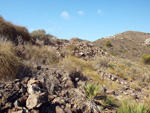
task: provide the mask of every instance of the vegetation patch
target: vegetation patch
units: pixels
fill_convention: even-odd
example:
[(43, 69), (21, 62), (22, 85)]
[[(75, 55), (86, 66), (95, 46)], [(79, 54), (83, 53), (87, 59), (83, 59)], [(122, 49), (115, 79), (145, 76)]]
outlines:
[(146, 64), (150, 64), (150, 54), (144, 54), (142, 57), (142, 62)]
[(17, 77), (17, 74), (21, 65), (21, 59), (18, 57), (16, 55), (13, 44), (10, 42), (6, 42), (4, 43), (0, 43), (0, 74), (1, 80), (7, 79), (11, 80), (9, 79), (13, 79)]
[(27, 41), (31, 40), (30, 39), (30, 34), (29, 34), (27, 29), (26, 28), (21, 26), (15, 25), (10, 22), (5, 21), (0, 15), (0, 35), (3, 35), (7, 38), (11, 40), (16, 41), (17, 39), (17, 37), (21, 36), (22, 38), (23, 39)]

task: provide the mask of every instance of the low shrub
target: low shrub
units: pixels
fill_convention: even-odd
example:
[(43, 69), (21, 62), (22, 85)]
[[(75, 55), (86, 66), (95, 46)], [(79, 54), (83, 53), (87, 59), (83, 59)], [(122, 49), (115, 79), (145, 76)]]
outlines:
[(142, 55), (142, 62), (146, 64), (150, 64), (150, 54), (146, 54)]

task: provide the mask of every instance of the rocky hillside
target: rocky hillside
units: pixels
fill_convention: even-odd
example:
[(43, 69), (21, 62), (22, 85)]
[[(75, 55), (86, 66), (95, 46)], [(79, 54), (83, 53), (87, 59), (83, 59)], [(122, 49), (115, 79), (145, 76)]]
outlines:
[[(125, 31), (127, 32), (120, 33), (113, 36), (100, 39), (94, 42), (94, 44), (95, 44), (102, 49), (107, 52), (114, 56), (118, 56), (122, 58), (125, 58), (130, 59), (136, 61), (137, 61), (141, 60), (141, 56), (144, 54), (149, 54), (150, 48), (149, 41), (150, 37), (150, 33), (139, 32), (135, 31)], [(109, 40), (112, 46), (110, 47), (106, 45), (107, 40), (108, 42)]]
[(16, 41), (10, 39), (3, 34), (0, 38), (0, 75), (1, 79), (0, 84), (0, 113), (99, 113), (103, 112), (108, 113), (127, 113), (125, 112), (150, 113), (150, 94), (150, 69), (149, 71), (150, 66), (142, 63), (130, 61), (115, 57), (106, 52), (102, 49), (91, 42), (85, 41), (75, 38), (68, 40), (57, 39), (57, 38), (49, 34), (46, 34), (44, 30), (38, 30), (30, 33), (30, 40), (26, 41), (21, 35), (16, 45)]

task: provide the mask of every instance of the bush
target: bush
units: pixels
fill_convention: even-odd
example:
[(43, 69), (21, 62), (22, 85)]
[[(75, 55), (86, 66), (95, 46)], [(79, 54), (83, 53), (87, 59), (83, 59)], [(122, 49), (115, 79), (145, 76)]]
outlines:
[(112, 45), (110, 41), (106, 41), (105, 44), (107, 47), (112, 47)]
[(32, 38), (32, 42), (33, 44), (37, 44), (42, 45), (38, 43), (43, 43), (45, 45), (51, 45), (49, 44), (53, 43), (52, 38), (54, 38), (54, 36), (49, 34), (46, 34), (45, 30), (41, 29), (37, 30), (34, 31), (30, 34)]
[(25, 59), (28, 60), (29, 60), (34, 63), (38, 64), (42, 64), (49, 65), (55, 64), (59, 62), (59, 56), (56, 51), (56, 50), (50, 47), (44, 46), (40, 47), (32, 45), (26, 45)]
[(150, 53), (149, 55), (145, 54), (142, 56), (142, 62), (146, 64), (150, 64)]
[(17, 77), (17, 74), (21, 65), (21, 61), (19, 57), (17, 57), (13, 46), (11, 42), (2, 43), (1, 41), (0, 46), (0, 74), (1, 80), (8, 79), (13, 79)]
[(99, 93), (98, 86), (97, 86), (93, 84), (88, 84), (82, 88), (84, 89), (87, 99), (88, 98), (91, 102), (93, 100), (95, 96)]
[(101, 67), (106, 68), (109, 66), (109, 62), (110, 62), (109, 58), (102, 56), (100, 57), (96, 57), (95, 61), (93, 62), (95, 62), (94, 65), (96, 68), (96, 69), (103, 68)]
[(21, 38), (27, 41), (31, 40), (30, 39), (30, 34), (29, 34), (27, 29), (24, 27), (20, 27), (22, 26), (15, 25), (11, 23), (6, 21), (0, 16), (0, 35), (3, 35), (9, 39), (15, 41), (18, 36), (19, 36), (23, 37)]

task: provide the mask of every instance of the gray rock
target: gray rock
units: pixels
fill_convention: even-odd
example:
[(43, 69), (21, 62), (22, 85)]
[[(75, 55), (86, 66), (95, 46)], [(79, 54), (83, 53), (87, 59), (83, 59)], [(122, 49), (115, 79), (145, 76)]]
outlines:
[(44, 103), (47, 101), (47, 97), (46, 93), (43, 93), (39, 94), (33, 94), (29, 95), (29, 96), (26, 102), (26, 107), (29, 109), (38, 108)]
[(57, 106), (56, 107), (55, 109), (56, 113), (65, 113), (63, 109), (61, 107)]

